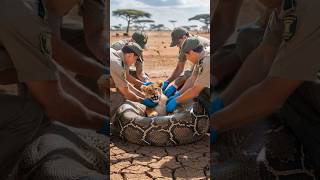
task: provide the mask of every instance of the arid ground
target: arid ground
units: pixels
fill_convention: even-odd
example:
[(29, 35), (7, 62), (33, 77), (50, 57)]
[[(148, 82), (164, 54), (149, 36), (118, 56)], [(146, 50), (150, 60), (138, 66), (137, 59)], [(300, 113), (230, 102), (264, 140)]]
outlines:
[[(187, 145), (172, 147), (162, 147), (140, 146), (126, 142), (117, 137), (113, 136), (111, 138), (110, 153), (110, 159), (111, 179), (164, 179), (209, 179), (210, 175), (209, 163), (210, 159), (209, 137), (207, 136), (197, 143)], [(152, 32), (147, 32), (148, 36), (148, 47), (144, 54), (145, 66), (144, 64), (145, 71), (150, 76), (152, 81), (164, 80), (171, 74), (177, 63), (178, 49), (169, 47), (171, 41), (170, 32), (162, 31), (158, 32), (154, 31)], [(111, 109), (113, 113), (121, 103), (121, 96), (117, 93), (115, 89), (111, 89)], [(111, 32), (111, 43), (127, 37), (123, 37), (123, 32), (118, 32), (119, 36), (116, 36), (116, 32)], [(199, 35), (209, 38), (209, 33), (200, 33)]]

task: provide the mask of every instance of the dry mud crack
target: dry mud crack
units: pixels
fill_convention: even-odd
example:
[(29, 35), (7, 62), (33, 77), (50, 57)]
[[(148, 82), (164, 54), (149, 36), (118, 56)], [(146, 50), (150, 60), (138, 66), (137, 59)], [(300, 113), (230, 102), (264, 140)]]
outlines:
[(111, 137), (110, 152), (110, 178), (114, 180), (149, 179), (172, 179), (176, 180), (183, 179), (209, 179), (210, 175), (209, 163), (210, 161), (210, 154), (209, 139), (206, 135), (202, 140), (193, 144), (171, 147), (162, 147), (142, 146), (128, 143), (116, 137)]

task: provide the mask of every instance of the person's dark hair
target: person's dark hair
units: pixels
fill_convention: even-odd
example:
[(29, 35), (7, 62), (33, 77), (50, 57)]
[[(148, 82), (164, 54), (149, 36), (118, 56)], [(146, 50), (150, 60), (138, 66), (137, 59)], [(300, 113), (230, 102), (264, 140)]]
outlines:
[(203, 49), (203, 45), (201, 45), (197, 47), (192, 50), (197, 53), (198, 53), (202, 52), (204, 48)]
[(138, 56), (135, 52), (126, 45), (120, 50), (125, 54), (132, 53), (134, 53), (135, 56)]

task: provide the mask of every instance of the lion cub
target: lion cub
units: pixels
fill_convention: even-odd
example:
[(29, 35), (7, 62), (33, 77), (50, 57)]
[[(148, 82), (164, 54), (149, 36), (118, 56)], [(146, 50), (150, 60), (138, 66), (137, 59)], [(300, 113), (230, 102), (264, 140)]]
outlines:
[(146, 85), (141, 86), (141, 89), (143, 93), (144, 93), (146, 98), (150, 98), (153, 102), (159, 103), (158, 104), (156, 107), (152, 108), (147, 107), (146, 109), (146, 113), (148, 117), (162, 116), (167, 115), (166, 110), (166, 102), (168, 98), (162, 93), (162, 82), (159, 82), (152, 84), (145, 86)]

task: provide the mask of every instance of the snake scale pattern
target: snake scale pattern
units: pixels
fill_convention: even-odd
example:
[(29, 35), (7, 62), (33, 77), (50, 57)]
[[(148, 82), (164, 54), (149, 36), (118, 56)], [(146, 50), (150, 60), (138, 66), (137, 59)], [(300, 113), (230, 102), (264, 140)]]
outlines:
[(34, 140), (24, 151), (17, 171), (17, 178), (13, 179), (51, 180), (78, 180), (82, 179), (91, 180), (104, 180), (109, 179), (109, 138), (103, 135), (97, 134), (95, 131), (74, 128), (60, 124), (51, 124), (43, 130), (39, 137)]
[(267, 121), (263, 121), (249, 126), (229, 131), (221, 134), (218, 143), (211, 147), (211, 173), (214, 180), (296, 180), (317, 180), (314, 169), (311, 164), (310, 158), (305, 153), (302, 145), (297, 140), (286, 126), (280, 123), (280, 120), (273, 120), (267, 119)]
[(167, 146), (180, 145), (194, 142), (199, 140), (207, 133), (209, 125), (209, 119), (204, 109), (199, 103), (195, 102), (191, 104), (179, 107), (177, 109), (172, 115), (152, 117), (145, 117), (145, 106), (131, 101), (127, 101), (119, 107), (112, 119), (113, 128), (120, 137), (132, 143), (143, 145), (162, 146)]

